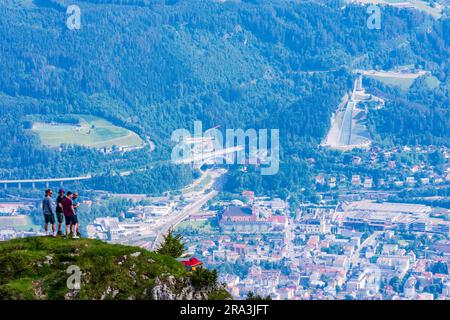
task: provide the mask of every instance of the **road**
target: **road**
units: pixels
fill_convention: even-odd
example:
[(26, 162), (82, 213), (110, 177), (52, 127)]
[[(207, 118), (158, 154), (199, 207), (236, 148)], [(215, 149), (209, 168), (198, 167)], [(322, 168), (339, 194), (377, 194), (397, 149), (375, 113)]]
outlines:
[(372, 234), (360, 244), (360, 246), (355, 250), (350, 258), (350, 265), (352, 266), (357, 265), (358, 261), (359, 261), (360, 257), (361, 250), (365, 247), (369, 246), (369, 245), (373, 244), (377, 237), (379, 235), (383, 232), (380, 231), (376, 231)]
[[(155, 250), (160, 245), (168, 231), (173, 228), (182, 221), (188, 217), (201, 209), (201, 207), (218, 194), (218, 190), (213, 190), (205, 194), (206, 190), (211, 189), (215, 184), (227, 171), (222, 169), (220, 170), (208, 170), (195, 182), (188, 188), (184, 190), (183, 196), (187, 198), (191, 197), (200, 197), (191, 203), (186, 206), (179, 212), (174, 215), (169, 217), (167, 222), (159, 229), (155, 239), (152, 246), (152, 250)], [(208, 183), (202, 186), (202, 190), (198, 191), (187, 192), (187, 190), (191, 189), (193, 185), (198, 186), (197, 182), (202, 180), (206, 175), (210, 175), (211, 179)]]
[(170, 220), (161, 227), (152, 246), (152, 250), (157, 249), (162, 242), (164, 237), (170, 229), (174, 228), (175, 226), (186, 218), (191, 214), (201, 209), (202, 206), (219, 193), (215, 190), (213, 190), (192, 203), (188, 205), (181, 211), (177, 214), (170, 218)]
[(283, 250), (283, 257), (291, 259), (295, 259), (294, 247), (294, 243), (295, 235), (294, 231), (295, 227), (293, 223), (292, 218), (289, 217), (289, 213), (286, 212), (285, 236), (284, 240), (285, 244)]

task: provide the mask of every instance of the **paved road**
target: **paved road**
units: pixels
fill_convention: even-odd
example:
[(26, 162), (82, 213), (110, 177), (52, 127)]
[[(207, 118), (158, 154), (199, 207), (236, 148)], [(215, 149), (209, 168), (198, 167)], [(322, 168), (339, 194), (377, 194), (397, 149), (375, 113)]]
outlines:
[(202, 206), (219, 193), (215, 190), (203, 196), (197, 200), (192, 203), (188, 205), (181, 211), (170, 219), (165, 225), (161, 227), (152, 246), (152, 250), (157, 249), (164, 239), (164, 235), (166, 235), (170, 229), (174, 228), (178, 224), (190, 215), (201, 209)]
[(372, 234), (366, 239), (361, 244), (354, 252), (350, 259), (350, 263), (352, 266), (356, 265), (360, 258), (360, 253), (363, 248), (368, 246), (370, 245), (376, 240), (377, 236), (381, 234), (383, 232), (379, 231), (376, 231)]
[(295, 227), (292, 220), (289, 216), (289, 213), (285, 213), (286, 218), (285, 231), (285, 237), (284, 239), (285, 245), (283, 249), (283, 257), (293, 259), (295, 258), (294, 247), (294, 243), (295, 235), (294, 231)]
[[(202, 195), (197, 199), (193, 202), (189, 204), (181, 211), (175, 215), (169, 217), (169, 219), (160, 229), (157, 234), (154, 242), (152, 246), (152, 250), (155, 250), (162, 242), (164, 237), (168, 232), (171, 229), (175, 227), (182, 221), (188, 217), (201, 209), (201, 207), (218, 194), (218, 190), (213, 190), (208, 193)], [(198, 182), (204, 178), (206, 174), (211, 175), (212, 178), (211, 181), (203, 186), (203, 190), (196, 192), (184, 192), (184, 196), (187, 197), (194, 196), (199, 193), (204, 192), (208, 189), (212, 188), (215, 184), (222, 176), (227, 170), (208, 170), (195, 182), (193, 184), (194, 186), (198, 185)]]

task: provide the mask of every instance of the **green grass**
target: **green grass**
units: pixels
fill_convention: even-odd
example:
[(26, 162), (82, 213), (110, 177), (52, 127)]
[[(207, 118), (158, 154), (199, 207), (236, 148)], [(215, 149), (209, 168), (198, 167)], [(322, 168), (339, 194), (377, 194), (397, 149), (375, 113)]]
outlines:
[[(22, 238), (0, 243), (0, 299), (47, 299), (54, 300), (65, 299), (66, 294), (75, 292), (67, 288), (67, 280), (70, 275), (67, 271), (68, 267), (74, 265), (79, 267), (82, 273), (81, 280), (81, 288), (74, 298), (79, 299), (150, 299), (156, 278), (163, 279), (170, 275), (176, 278), (180, 287), (189, 282), (190, 276), (180, 262), (171, 257), (162, 255), (136, 247), (110, 244), (98, 240), (86, 239), (72, 239), (41, 237)], [(210, 293), (216, 296), (222, 296), (227, 294), (218, 290), (214, 290)], [(117, 290), (114, 296), (112, 290)]]
[(440, 7), (431, 7), (427, 1), (417, 0), (409, 0), (415, 7), (416, 8), (425, 12), (431, 15), (436, 19), (440, 19), (442, 15), (442, 11)]
[[(389, 4), (394, 5), (398, 3), (408, 2), (415, 8), (433, 16), (433, 18), (438, 19), (440, 19), (442, 15), (442, 11), (441, 7), (437, 7), (437, 6), (433, 8), (428, 1), (424, 0), (382, 0), (387, 4)], [(366, 4), (371, 4), (369, 3), (378, 4), (379, 2), (380, 1), (366, 0), (360, 0), (356, 2), (358, 2)]]
[(92, 116), (86, 115), (70, 115), (73, 117), (77, 117), (80, 121), (78, 125), (60, 123), (34, 122), (32, 132), (38, 134), (43, 145), (51, 147), (58, 147), (62, 144), (74, 145), (78, 145), (95, 148), (109, 148), (113, 146), (123, 146), (138, 147), (143, 145), (143, 140), (135, 133), (127, 129), (114, 125), (107, 120)]
[(34, 292), (33, 283), (33, 279), (29, 278), (22, 278), (20, 279), (14, 280), (4, 285), (0, 286), (0, 296), (7, 299), (18, 300), (31, 300), (36, 299)]
[[(69, 265), (77, 265), (84, 274), (88, 275), (89, 279), (81, 288), (79, 298), (84, 299), (99, 298), (110, 287), (119, 290), (118, 298), (127, 299), (130, 295), (139, 298), (145, 298), (144, 293), (145, 288), (151, 288), (155, 278), (166, 273), (179, 277), (186, 276), (186, 271), (177, 260), (135, 247), (108, 244), (97, 240), (84, 239), (74, 240), (67, 240), (63, 238), (53, 238), (39, 237), (33, 238), (18, 239), (0, 244), (0, 292), (4, 295), (15, 296), (20, 299), (29, 297), (35, 293), (30, 292), (30, 279), (39, 279), (43, 283), (48, 299), (63, 299), (68, 290), (66, 284), (68, 276), (66, 272)], [(142, 252), (137, 258), (130, 255), (136, 252)], [(136, 275), (136, 279), (132, 280), (131, 269)], [(46, 263), (48, 257), (52, 256), (51, 264)]]
[(386, 85), (394, 86), (398, 86), (399, 87), (403, 90), (405, 91), (409, 90), (409, 89), (416, 79), (412, 78), (407, 78), (391, 77), (385, 76), (367, 75), (367, 77), (381, 82)]
[(425, 82), (430, 89), (434, 89), (440, 86), (440, 81), (434, 76), (427, 76), (425, 80)]
[[(416, 79), (421, 78), (421, 77), (392, 77), (386, 76), (370, 75), (366, 75), (366, 77), (379, 81), (385, 85), (396, 86), (400, 87), (404, 91), (408, 91), (409, 89)], [(424, 75), (425, 82), (430, 89), (435, 89), (440, 85), (440, 81), (434, 76), (430, 75)]]

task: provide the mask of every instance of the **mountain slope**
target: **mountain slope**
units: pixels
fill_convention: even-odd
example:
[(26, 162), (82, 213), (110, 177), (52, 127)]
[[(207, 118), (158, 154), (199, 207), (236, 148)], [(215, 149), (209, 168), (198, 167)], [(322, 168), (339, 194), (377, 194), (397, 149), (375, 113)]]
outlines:
[[(172, 144), (170, 137), (173, 130), (180, 128), (192, 129), (194, 120), (202, 120), (204, 128), (279, 128), (282, 148), (282, 171), (289, 175), (287, 167), (303, 167), (296, 162), (305, 146), (316, 146), (327, 132), (329, 121), (344, 93), (353, 86), (352, 68), (385, 69), (410, 64), (432, 71), (443, 83), (448, 82), (449, 59), (448, 18), (437, 21), (415, 10), (400, 10), (389, 7), (383, 8), (382, 30), (369, 30), (365, 24), (368, 16), (363, 6), (344, 6), (338, 1), (311, 2), (258, 0), (233, 2), (187, 0), (173, 1), (115, 0), (81, 1), (82, 25), (80, 30), (69, 31), (65, 25), (67, 17), (64, 8), (73, 2), (62, 0), (27, 1), (27, 5), (20, 5), (21, 0), (9, 0), (0, 4), (0, 55), (0, 103), (1, 107), (0, 138), (1, 160), (0, 177), (11, 179), (92, 173), (102, 175), (91, 187), (126, 192), (133, 191), (143, 186), (147, 193), (160, 192), (159, 181), (167, 181), (163, 175), (150, 173), (149, 164), (156, 160), (169, 161)], [(151, 154), (148, 149), (122, 156), (104, 155), (94, 151), (66, 146), (60, 153), (42, 147), (38, 140), (23, 127), (23, 119), (38, 114), (50, 117), (67, 113), (90, 114), (102, 117), (152, 139), (157, 148)], [(168, 187), (179, 187), (178, 181), (189, 182), (189, 171), (180, 169), (169, 182)], [(137, 175), (120, 178), (110, 177), (117, 168), (125, 170), (145, 168)], [(304, 176), (307, 172), (296, 170), (293, 175)], [(282, 187), (293, 188), (292, 184), (286, 183)]]
[[(180, 262), (170, 257), (164, 256), (135, 247), (108, 244), (98, 240), (83, 239), (71, 240), (59, 238), (32, 237), (4, 242), (0, 242), (0, 299), (135, 299), (223, 299), (230, 298), (229, 294), (216, 283), (197, 285), (193, 278), (193, 274), (186, 271)], [(81, 275), (80, 289), (68, 289), (67, 282), (71, 274), (66, 272), (70, 266), (79, 268)]]

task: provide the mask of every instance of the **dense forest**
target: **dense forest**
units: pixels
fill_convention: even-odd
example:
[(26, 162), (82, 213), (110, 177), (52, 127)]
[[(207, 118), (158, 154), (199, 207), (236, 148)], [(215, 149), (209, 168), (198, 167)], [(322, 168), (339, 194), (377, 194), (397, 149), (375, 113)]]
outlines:
[[(165, 188), (177, 188), (193, 179), (188, 167), (154, 165), (168, 160), (173, 145), (170, 139), (172, 131), (179, 128), (192, 129), (194, 120), (202, 120), (204, 128), (275, 128), (280, 130), (282, 164), (280, 174), (275, 177), (262, 177), (254, 172), (233, 171), (227, 183), (229, 190), (250, 187), (260, 190), (295, 189), (308, 185), (310, 171), (304, 160), (318, 145), (329, 127), (330, 117), (345, 92), (351, 88), (354, 79), (353, 68), (386, 69), (409, 64), (431, 71), (441, 82), (441, 88), (434, 91), (421, 90), (420, 83), (408, 93), (388, 103), (386, 109), (375, 113), (370, 126), (382, 139), (394, 132), (394, 142), (449, 143), (448, 97), (449, 51), (449, 19), (436, 20), (416, 10), (400, 10), (389, 7), (383, 8), (383, 26), (380, 31), (366, 28), (367, 11), (361, 6), (343, 6), (340, 1), (318, 2), (268, 1), (256, 0), (239, 2), (130, 0), (78, 1), (82, 14), (80, 31), (66, 28), (66, 8), (72, 2), (60, 0), (39, 0), (31, 1), (5, 0), (0, 5), (0, 177), (8, 179), (78, 175), (91, 173), (97, 176), (89, 187), (122, 192), (159, 193)], [(148, 149), (122, 154), (103, 154), (93, 149), (71, 146), (56, 150), (43, 147), (38, 138), (26, 129), (25, 117), (33, 114), (68, 116), (75, 113), (96, 115), (152, 139), (157, 149), (152, 152)], [(416, 136), (410, 135), (407, 125), (397, 131), (396, 122), (411, 104), (415, 105), (404, 124), (423, 117), (431, 123), (416, 122)], [(123, 177), (117, 175), (117, 171), (139, 169), (139, 173)], [(397, 93), (380, 88), (394, 97)], [(431, 107), (427, 103), (430, 99), (435, 102)]]
[(421, 77), (416, 80), (407, 92), (403, 91), (398, 87), (392, 86), (385, 86), (379, 82), (373, 81), (367, 81), (371, 91), (387, 100), (387, 103), (385, 108), (369, 113), (369, 125), (372, 135), (376, 137), (385, 143), (391, 144), (430, 145), (443, 145), (450, 146), (450, 105), (449, 96), (450, 84), (442, 85), (436, 88), (430, 88), (425, 81), (425, 77)]

